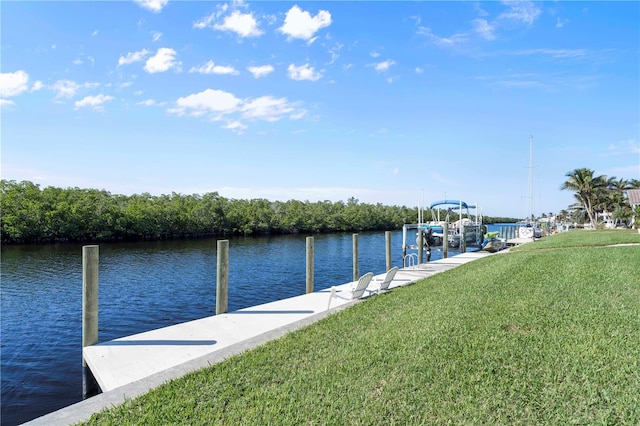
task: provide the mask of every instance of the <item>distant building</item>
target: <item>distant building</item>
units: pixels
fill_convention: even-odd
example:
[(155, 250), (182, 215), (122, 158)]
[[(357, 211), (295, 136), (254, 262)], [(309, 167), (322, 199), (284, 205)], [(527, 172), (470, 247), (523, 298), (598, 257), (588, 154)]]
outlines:
[(640, 206), (640, 189), (631, 189), (626, 191), (628, 200), (630, 205), (633, 210), (636, 206)]
[(627, 194), (628, 201), (632, 209), (633, 212), (634, 210), (634, 215), (632, 219), (632, 224), (636, 223), (636, 228), (640, 229), (638, 226), (638, 218), (635, 217), (635, 211), (636, 207), (640, 206), (640, 189), (631, 189), (626, 191), (626, 196)]

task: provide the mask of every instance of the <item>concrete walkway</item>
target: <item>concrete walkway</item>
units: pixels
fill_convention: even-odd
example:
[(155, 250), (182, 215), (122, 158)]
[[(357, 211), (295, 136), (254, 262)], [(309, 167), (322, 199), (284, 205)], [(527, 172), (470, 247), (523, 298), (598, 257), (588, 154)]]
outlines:
[[(353, 282), (335, 286), (337, 297), (331, 297), (331, 288), (219, 315), (208, 317), (105, 342), (84, 348), (83, 355), (101, 388), (103, 393), (26, 423), (30, 425), (66, 425), (89, 419), (92, 414), (112, 405), (116, 405), (140, 395), (170, 380), (221, 361), (231, 356), (262, 344), (317, 321), (332, 313), (363, 300), (349, 300), (347, 293)], [(486, 252), (470, 252), (412, 267), (400, 269), (391, 284), (390, 289), (406, 285), (490, 254)], [(369, 287), (375, 289), (385, 274), (375, 275)]]

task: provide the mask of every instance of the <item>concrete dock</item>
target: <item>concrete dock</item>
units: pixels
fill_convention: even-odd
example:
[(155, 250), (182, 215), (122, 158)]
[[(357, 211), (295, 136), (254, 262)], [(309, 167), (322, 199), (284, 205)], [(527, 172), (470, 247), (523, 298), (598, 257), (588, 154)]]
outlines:
[[(140, 395), (170, 380), (221, 361), (231, 356), (262, 344), (317, 321), (332, 313), (365, 299), (351, 300), (346, 296), (353, 282), (334, 286), (337, 297), (332, 297), (330, 288), (311, 293), (183, 323), (85, 347), (82, 353), (103, 393), (26, 423), (30, 425), (67, 425), (88, 419), (93, 413)], [(466, 253), (399, 270), (391, 284), (390, 289), (410, 284), (427, 277), (492, 254), (480, 251)], [(374, 276), (369, 288), (375, 289), (384, 277), (385, 273)]]

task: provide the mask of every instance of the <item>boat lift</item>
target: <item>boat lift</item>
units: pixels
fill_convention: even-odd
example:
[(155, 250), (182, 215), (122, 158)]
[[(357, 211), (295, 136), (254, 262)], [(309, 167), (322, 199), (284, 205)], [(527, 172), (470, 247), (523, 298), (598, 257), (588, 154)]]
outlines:
[[(479, 250), (484, 239), (484, 229), (482, 225), (482, 217), (477, 206), (470, 205), (460, 200), (440, 200), (431, 204), (429, 208), (432, 213), (432, 221), (424, 222), (423, 211), (418, 209), (418, 223), (403, 225), (403, 241), (402, 245), (403, 257), (403, 266), (407, 267), (407, 260), (413, 265), (415, 261), (415, 253), (408, 253), (409, 249), (420, 252), (419, 244), (422, 238), (423, 248), (427, 254), (427, 263), (430, 259), (431, 248), (445, 251), (449, 248), (456, 251), (465, 252), (467, 248), (473, 247)], [(459, 220), (449, 224), (450, 213), (454, 210), (459, 210)], [(408, 240), (408, 233), (411, 229), (416, 231), (416, 244), (411, 244)], [(445, 219), (441, 220), (440, 213), (442, 209), (438, 208), (435, 212), (438, 217), (434, 216), (434, 208), (440, 206), (447, 206)], [(475, 210), (475, 219), (471, 220), (470, 208)], [(466, 218), (462, 217), (462, 210), (466, 209)], [(446, 238), (447, 242), (446, 247), (443, 243)], [(418, 259), (419, 264), (423, 259)]]

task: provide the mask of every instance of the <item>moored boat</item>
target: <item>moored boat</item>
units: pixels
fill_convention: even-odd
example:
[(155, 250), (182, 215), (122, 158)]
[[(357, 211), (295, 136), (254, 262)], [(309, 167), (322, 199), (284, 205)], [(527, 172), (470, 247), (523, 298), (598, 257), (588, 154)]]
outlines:
[(483, 250), (493, 253), (501, 250), (506, 247), (506, 239), (500, 237), (499, 232), (495, 231), (493, 232), (489, 232), (485, 234), (485, 238), (481, 246)]
[[(445, 246), (453, 251), (465, 251), (469, 248), (481, 249), (484, 237), (481, 215), (476, 207), (459, 200), (441, 200), (431, 204), (429, 208), (431, 212), (431, 221), (422, 222), (423, 212), (419, 210), (418, 223), (403, 225), (403, 263), (405, 267), (420, 261), (415, 253), (409, 253), (409, 250), (419, 250), (420, 241), (422, 241), (422, 248), (426, 253), (427, 261), (429, 261), (431, 249), (443, 250)], [(409, 243), (408, 232), (415, 230), (415, 245)], [(450, 222), (451, 213), (457, 209), (457, 220)], [(475, 209), (475, 215), (470, 214), (469, 209)]]

